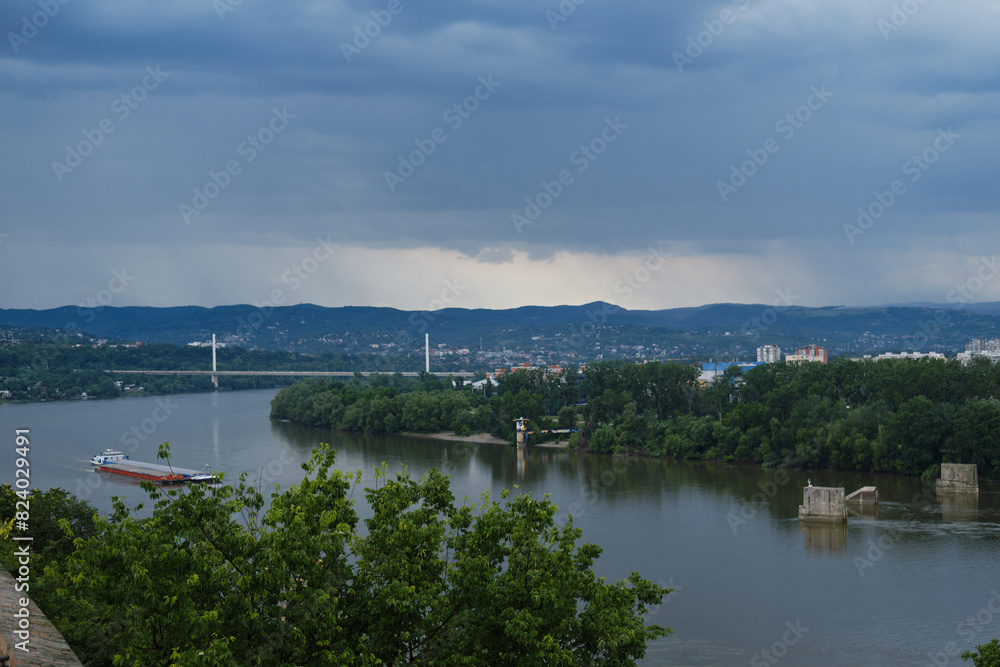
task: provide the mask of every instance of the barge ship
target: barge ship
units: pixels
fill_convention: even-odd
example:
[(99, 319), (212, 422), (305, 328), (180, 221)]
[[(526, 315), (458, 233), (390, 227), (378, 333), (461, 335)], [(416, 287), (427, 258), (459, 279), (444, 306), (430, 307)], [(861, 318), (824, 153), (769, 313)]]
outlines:
[(218, 482), (219, 479), (215, 473), (179, 468), (160, 464), (127, 460), (122, 462), (106, 463), (97, 467), (97, 471), (119, 475), (135, 479), (149, 481), (159, 484), (182, 484), (186, 482), (198, 483), (203, 482)]

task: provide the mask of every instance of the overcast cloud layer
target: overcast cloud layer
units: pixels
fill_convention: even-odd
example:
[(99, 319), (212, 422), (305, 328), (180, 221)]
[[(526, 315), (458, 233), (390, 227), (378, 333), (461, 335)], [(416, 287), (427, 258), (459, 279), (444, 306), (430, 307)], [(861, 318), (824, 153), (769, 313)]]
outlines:
[(0, 307), (46, 308), (100, 298), (114, 305), (212, 305), (278, 300), (328, 305), (503, 307), (611, 301), (627, 308), (663, 308), (723, 301), (770, 303), (790, 292), (799, 306), (945, 300), (956, 285), (972, 285), (975, 301), (1000, 300), (996, 268), (998, 205), (996, 153), (1000, 137), (1000, 4), (984, 0), (738, 0), (731, 2), (565, 0), (561, 2), (386, 0), (364, 2), (231, 0), (16, 0), (0, 4), (0, 100), (3, 159), (0, 163)]

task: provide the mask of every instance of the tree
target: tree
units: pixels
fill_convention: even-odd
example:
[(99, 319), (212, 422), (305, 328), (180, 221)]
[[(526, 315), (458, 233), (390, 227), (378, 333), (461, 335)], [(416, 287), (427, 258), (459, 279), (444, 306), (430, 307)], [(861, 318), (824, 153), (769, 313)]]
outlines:
[(896, 464), (897, 471), (905, 474), (916, 475), (921, 473), (934, 463), (940, 463), (942, 450), (951, 448), (951, 430), (953, 426), (952, 406), (946, 403), (936, 404), (924, 396), (918, 396), (905, 401), (886, 423), (880, 434)]
[(578, 420), (578, 416), (575, 408), (571, 406), (567, 405), (560, 408), (558, 415), (558, 425), (560, 429), (576, 429)]
[(502, 412), (512, 419), (522, 417), (534, 422), (538, 422), (545, 413), (544, 397), (522, 388), (518, 393), (504, 393), (501, 400)]
[(993, 477), (1000, 472), (1000, 449), (997, 432), (1000, 427), (1000, 399), (970, 399), (958, 411), (955, 422), (955, 462), (977, 464), (980, 474), (985, 477)]
[(654, 362), (637, 367), (644, 383), (642, 394), (648, 394), (652, 400), (651, 406), (656, 410), (657, 418), (662, 420), (671, 416), (674, 412), (679, 411), (687, 405), (687, 395), (698, 376), (698, 371), (692, 367), (680, 364)]
[(497, 393), (501, 395), (509, 393), (516, 394), (525, 391), (543, 393), (544, 383), (544, 372), (540, 369), (526, 370), (528, 369), (520, 369), (507, 373), (503, 373), (497, 377)]
[(961, 656), (963, 661), (972, 660), (975, 667), (1000, 667), (1000, 640), (994, 638), (987, 644), (976, 646), (977, 652), (965, 651)]
[(307, 474), (301, 484), (273, 495), (266, 511), (263, 495), (241, 478), (239, 484), (162, 492), (147, 484), (154, 507), (151, 518), (138, 518), (116, 498), (114, 515), (97, 520), (98, 535), (82, 541), (63, 566), (45, 571), (52, 594), (39, 604), (72, 644), (89, 662), (128, 665), (374, 665), (378, 664), (513, 665), (630, 665), (645, 654), (646, 643), (670, 631), (644, 622), (641, 615), (670, 591), (632, 573), (625, 581), (609, 583), (592, 572), (600, 547), (576, 543), (582, 535), (570, 519), (561, 527), (555, 523), (556, 506), (547, 498), (502, 494), (499, 503), (485, 494), (481, 503), (456, 506), (447, 477), (435, 469), (417, 481), (404, 472), (391, 478), (384, 465), (364, 494), (373, 512), (361, 532), (352, 497), (362, 475), (349, 476), (333, 468), (334, 452), (321, 447), (303, 467)]
[[(93, 518), (97, 511), (91, 504), (77, 499), (65, 490), (57, 487), (44, 491), (34, 489), (23, 498), (7, 483), (0, 486), (0, 517), (13, 518), (23, 512), (29, 519), (32, 550), (42, 562), (67, 556), (73, 551), (73, 539), (59, 526), (64, 522), (75, 535), (86, 538), (94, 534)], [(14, 561), (6, 557), (1, 561), (4, 566), (11, 566)]]

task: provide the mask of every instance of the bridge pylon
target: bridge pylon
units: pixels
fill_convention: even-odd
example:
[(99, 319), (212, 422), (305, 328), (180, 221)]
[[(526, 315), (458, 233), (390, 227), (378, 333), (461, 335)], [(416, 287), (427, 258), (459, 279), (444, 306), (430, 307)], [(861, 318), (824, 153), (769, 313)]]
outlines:
[(212, 339), (212, 369), (213, 373), (211, 377), (211, 380), (215, 389), (218, 390), (217, 360), (216, 351), (216, 336), (213, 332)]

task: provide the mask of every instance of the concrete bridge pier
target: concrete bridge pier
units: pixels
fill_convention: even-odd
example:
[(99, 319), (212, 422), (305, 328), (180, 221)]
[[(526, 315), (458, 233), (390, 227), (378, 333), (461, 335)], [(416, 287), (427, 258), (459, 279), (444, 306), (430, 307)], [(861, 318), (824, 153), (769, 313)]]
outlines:
[(843, 487), (818, 487), (808, 486), (803, 488), (803, 504), (798, 507), (798, 517), (800, 521), (831, 522), (846, 522), (847, 516), (845, 501), (845, 492)]
[(977, 464), (972, 464), (941, 463), (941, 476), (937, 481), (936, 488), (937, 492), (979, 493)]
[(878, 505), (879, 499), (877, 487), (873, 486), (866, 486), (859, 489), (845, 497), (845, 502), (851, 502), (863, 505)]

